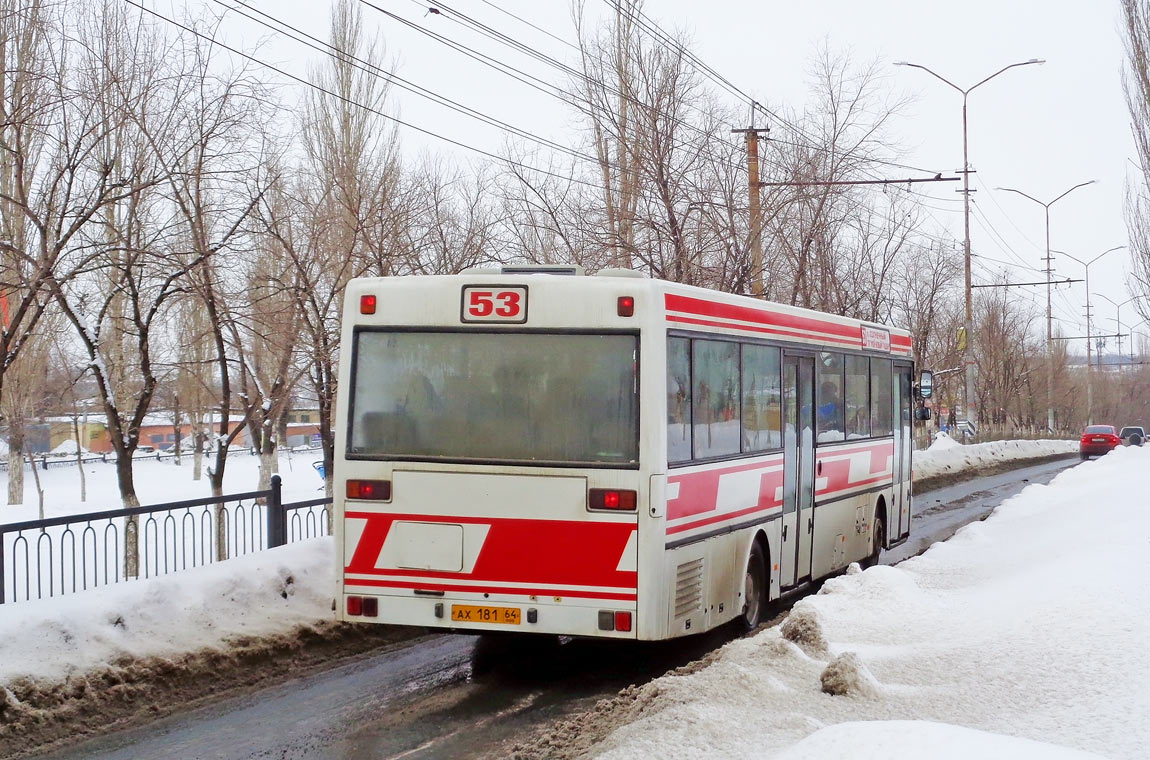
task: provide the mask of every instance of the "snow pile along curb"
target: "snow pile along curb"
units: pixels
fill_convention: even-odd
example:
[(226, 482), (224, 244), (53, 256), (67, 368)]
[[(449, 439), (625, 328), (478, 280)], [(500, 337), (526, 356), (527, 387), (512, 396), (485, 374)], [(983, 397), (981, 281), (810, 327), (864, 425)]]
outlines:
[[(1050, 485), (1033, 485), (1003, 504), (985, 521), (965, 527), (952, 539), (897, 567), (881, 566), (829, 580), (821, 592), (794, 605), (804, 624), (731, 642), (710, 666), (694, 673), (661, 678), (641, 688), (635, 699), (646, 703), (640, 720), (620, 727), (598, 747), (600, 757), (623, 760), (663, 756), (673, 747), (676, 757), (783, 758), (787, 760), (938, 757), (1033, 758), (1145, 758), (1150, 742), (1150, 587), (1143, 581), (1150, 569), (1150, 509), (1128, 494), (1150, 492), (1150, 449), (1127, 448), (1060, 474)], [(1084, 506), (1093, 528), (1083, 528)]]
[(913, 459), (914, 478), (917, 482), (970, 470), (975, 470), (1012, 461), (1070, 455), (1078, 452), (1078, 440), (1039, 440), (1033, 441), (1017, 440), (999, 441), (962, 445), (942, 433), (926, 450), (914, 452)]

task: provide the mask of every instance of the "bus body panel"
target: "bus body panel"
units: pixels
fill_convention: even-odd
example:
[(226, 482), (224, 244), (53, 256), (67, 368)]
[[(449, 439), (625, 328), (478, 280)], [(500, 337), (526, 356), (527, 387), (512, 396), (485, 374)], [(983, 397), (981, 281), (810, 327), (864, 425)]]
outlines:
[[(765, 542), (771, 600), (787, 591), (779, 583), (783, 458), (782, 450), (668, 467), (667, 338), (672, 334), (768, 344), (785, 350), (858, 352), (908, 362), (910, 334), (893, 328), (683, 285), (638, 278), (510, 274), (354, 279), (346, 290), (340, 377), (351, 379), (356, 330), (479, 332), (624, 333), (638, 336), (638, 462), (633, 466), (537, 466), (525, 463), (408, 461), (361, 457), (350, 454), (350, 382), (341, 382), (337, 401), (335, 509), (338, 615), (341, 619), (482, 631), (500, 630), (655, 640), (696, 633), (739, 617), (743, 608), (743, 577), (754, 540)], [(812, 541), (814, 578), (835, 572), (868, 554), (875, 510), (884, 505), (888, 527), (895, 493), (892, 466), (894, 439), (887, 437), (816, 445)], [(468, 288), (513, 289), (526, 293), (525, 322), (465, 324)], [(586, 503), (591, 488), (619, 488), (637, 491), (637, 511), (628, 513), (591, 512)], [(450, 620), (452, 605), (517, 608), (523, 615), (519, 624)], [(345, 484), (354, 479), (390, 480), (394, 493), (389, 503), (346, 499)], [(346, 614), (349, 594), (379, 598), (380, 616), (375, 619)], [(602, 631), (598, 619), (603, 611), (632, 612), (631, 631)], [(376, 313), (360, 314), (360, 297), (376, 296)], [(634, 316), (616, 313), (622, 297), (634, 298)]]

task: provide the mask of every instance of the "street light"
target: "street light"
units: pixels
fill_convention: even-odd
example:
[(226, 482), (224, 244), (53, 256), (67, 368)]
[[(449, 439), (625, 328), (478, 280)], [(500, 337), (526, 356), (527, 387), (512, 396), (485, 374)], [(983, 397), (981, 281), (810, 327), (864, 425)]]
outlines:
[(963, 361), (966, 369), (963, 405), (965, 418), (973, 423), (977, 417), (972, 412), (972, 408), (976, 401), (974, 386), (975, 365), (973, 355), (972, 282), (971, 272), (969, 160), (968, 155), (967, 103), (970, 92), (1008, 70), (1017, 67), (1036, 64), (1044, 64), (1044, 60), (1034, 58), (1008, 65), (964, 90), (925, 66), (904, 61), (896, 61), (894, 65), (911, 67), (921, 69), (962, 94), (963, 162), (964, 230), (965, 292), (965, 318), (964, 327), (965, 343)]
[(1045, 203), (1017, 189), (999, 187), (995, 189), (1016, 193), (1044, 207), (1045, 215), (1047, 292), (1047, 370), (1048, 430), (1053, 434), (1054, 424), (1053, 385), (1052, 317), (1051, 282), (1050, 284), (1051, 259), (1049, 214), (1050, 206), (1065, 197), (1070, 193), (1079, 188), (1096, 182), (1096, 180), (1089, 180), (1072, 187), (1051, 201)]
[[(1116, 321), (1118, 326), (1118, 333), (1119, 355), (1121, 359), (1122, 328), (1121, 315), (1121, 308), (1125, 305), (1140, 299), (1142, 296), (1134, 296), (1121, 303), (1117, 303), (1104, 294), (1098, 293), (1093, 294), (1100, 297), (1114, 305), (1117, 313)], [(1120, 369), (1121, 372), (1121, 364)]]
[(1085, 269), (1085, 282), (1087, 297), (1086, 301), (1087, 333), (1087, 367), (1088, 371), (1087, 388), (1088, 419), (1087, 424), (1093, 424), (1092, 351), (1091, 306), (1090, 302), (1089, 267), (1104, 256), (1111, 252), (1125, 248), (1127, 246), (1117, 246), (1104, 251), (1088, 261), (1084, 261), (1063, 251), (1051, 251), (1065, 256), (1083, 265)]

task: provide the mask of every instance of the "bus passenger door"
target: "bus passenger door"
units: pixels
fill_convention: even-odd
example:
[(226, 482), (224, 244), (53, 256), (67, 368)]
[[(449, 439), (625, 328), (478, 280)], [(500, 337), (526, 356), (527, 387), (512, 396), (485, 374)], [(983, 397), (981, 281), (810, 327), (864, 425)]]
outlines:
[(784, 590), (809, 578), (811, 574), (813, 513), (814, 466), (814, 418), (813, 389), (814, 375), (813, 358), (805, 356), (785, 356), (783, 367), (784, 467), (782, 541), (780, 564), (780, 585)]
[(909, 536), (911, 515), (911, 454), (913, 447), (913, 433), (912, 424), (913, 408), (912, 367), (908, 364), (895, 364), (893, 378), (893, 422), (894, 444), (893, 471), (895, 514), (891, 518), (892, 524), (888, 534), (888, 540), (897, 540)]

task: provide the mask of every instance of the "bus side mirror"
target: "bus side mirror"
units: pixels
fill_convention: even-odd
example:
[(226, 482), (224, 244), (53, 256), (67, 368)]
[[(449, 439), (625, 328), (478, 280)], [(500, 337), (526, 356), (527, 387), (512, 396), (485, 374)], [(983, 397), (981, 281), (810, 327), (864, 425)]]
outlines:
[(933, 373), (929, 370), (921, 370), (918, 387), (920, 397), (924, 399), (930, 399), (933, 393)]
[(931, 409), (927, 407), (917, 407), (915, 411), (915, 419), (919, 421), (926, 421), (931, 419)]

